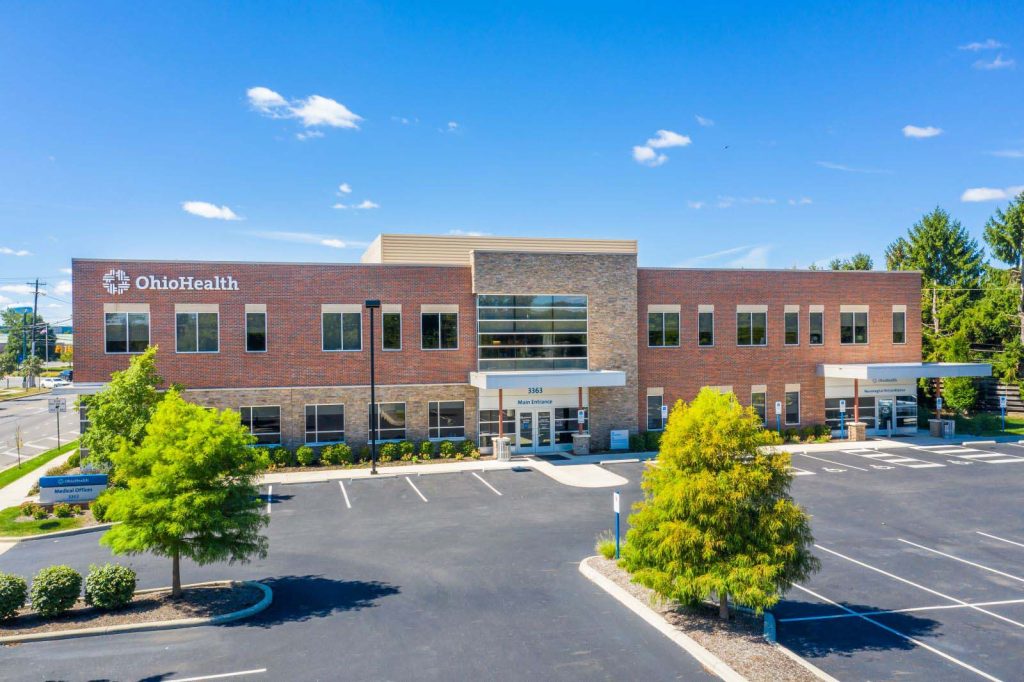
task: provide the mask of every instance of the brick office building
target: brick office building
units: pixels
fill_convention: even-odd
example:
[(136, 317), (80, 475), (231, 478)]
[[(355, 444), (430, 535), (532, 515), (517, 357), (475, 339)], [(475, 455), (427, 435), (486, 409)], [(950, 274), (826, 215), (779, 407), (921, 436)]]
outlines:
[[(635, 241), (380, 235), (357, 264), (318, 264), (95, 260), (73, 260), (76, 381), (101, 383), (149, 344), (159, 345), (158, 368), (167, 381), (186, 386), (185, 397), (202, 405), (236, 408), (262, 443), (365, 443), (369, 436), (369, 298), (383, 302), (374, 313), (380, 439), (477, 439), (485, 449), (500, 429), (519, 453), (569, 448), (581, 408), (595, 448), (608, 448), (612, 431), (661, 429), (661, 405), (692, 398), (703, 385), (733, 391), (744, 404), (754, 404), (771, 426), (797, 427), (826, 422), (838, 427), (838, 400), (847, 400), (850, 419), (856, 393), (859, 417), (875, 430), (914, 430), (917, 410), (915, 376), (933, 376), (939, 369), (920, 363), (920, 274), (913, 272), (847, 272), (638, 268)], [(944, 367), (946, 375), (966, 374), (970, 369)]]

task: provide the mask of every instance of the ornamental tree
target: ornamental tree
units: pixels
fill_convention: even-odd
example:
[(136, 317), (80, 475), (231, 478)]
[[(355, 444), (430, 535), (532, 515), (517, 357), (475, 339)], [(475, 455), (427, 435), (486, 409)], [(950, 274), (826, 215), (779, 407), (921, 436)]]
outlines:
[(172, 558), (172, 597), (181, 597), (180, 557), (187, 557), (201, 565), (222, 561), (243, 562), (267, 556), (268, 539), (259, 532), (269, 521), (258, 495), (257, 478), (267, 465), (262, 450), (249, 447), (255, 440), (241, 424), (239, 414), (231, 410), (219, 411), (188, 403), (172, 387), (155, 409), (139, 448), (125, 442), (111, 458), (126, 486), (106, 492), (107, 520), (121, 522), (100, 538), (114, 553), (131, 555), (147, 552)]
[(691, 403), (676, 402), (662, 436), (657, 465), (644, 472), (642, 484), (644, 499), (635, 505), (622, 556), (623, 567), (632, 573), (633, 579), (667, 598), (692, 605), (714, 594), (718, 596), (720, 617), (728, 619), (728, 597), (759, 612), (776, 604), (781, 593), (819, 568), (819, 561), (809, 552), (813, 541), (806, 512), (788, 494), (792, 479), (789, 454), (769, 447), (775, 440), (752, 408), (741, 407), (735, 396), (704, 388)]

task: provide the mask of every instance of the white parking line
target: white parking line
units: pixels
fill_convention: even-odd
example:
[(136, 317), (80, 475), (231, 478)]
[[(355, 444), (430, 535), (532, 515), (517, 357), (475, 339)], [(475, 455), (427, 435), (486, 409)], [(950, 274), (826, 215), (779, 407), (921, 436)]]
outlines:
[(976, 531), (977, 534), (1007, 543), (1013, 545), (1024, 548), (1024, 543), (1017, 542), (983, 532), (979, 531)]
[(797, 467), (790, 465), (790, 468), (794, 476), (804, 476), (815, 475), (815, 472), (807, 470), (801, 469)]
[(953, 445), (939, 445), (935, 446), (910, 446), (914, 449), (936, 454), (947, 456), (951, 455), (955, 457), (972, 461), (980, 461), (991, 464), (1012, 463), (1024, 462), (1024, 457), (997, 452), (984, 451), (974, 448), (961, 447)]
[(1019, 622), (971, 604), (967, 602), (924, 586), (871, 565), (822, 546), (815, 543), (815, 547), (860, 566), (876, 572), (898, 581), (961, 605), (965, 606), (979, 612), (1024, 629), (1024, 623)]
[(475, 472), (471, 472), (473, 476), (479, 480), (496, 494), (500, 496), (503, 494), (495, 488), (482, 477)]
[(858, 456), (873, 460), (905, 467), (910, 468), (931, 468), (944, 467), (944, 464), (906, 457), (890, 453), (866, 449), (856, 449), (854, 450), (843, 450), (844, 453)]
[(271, 513), (271, 507), (272, 489), (272, 485), (268, 485), (267, 492), (267, 511), (268, 517)]
[(351, 510), (351, 504), (345, 487), (343, 481), (339, 480), (339, 485), (347, 508)]
[(827, 463), (858, 470), (866, 472), (870, 470), (859, 467), (853, 465), (845, 464), (822, 458), (809, 455), (804, 452), (797, 452), (796, 454), (812, 459)]
[(970, 665), (934, 647), (857, 612), (847, 607), (810, 590), (794, 582), (793, 586), (805, 592), (818, 599), (843, 610), (903, 639), (927, 650), (992, 682), (1001, 682), (1001, 680)]
[(408, 483), (424, 502), (428, 502), (427, 498), (423, 495), (421, 491), (417, 488), (410, 478), (406, 477)]
[(184, 678), (176, 678), (168, 682), (198, 682), (204, 680), (208, 680), (228, 678), (248, 675), (259, 674), (267, 672), (266, 668), (256, 669), (226, 673), (217, 674)]
[(47, 446), (37, 445), (33, 443), (23, 443), (22, 447), (28, 447), (43, 450), (48, 449), (48, 447)]
[(965, 605), (959, 604), (948, 604), (888, 610), (867, 611), (863, 612), (815, 616), (783, 618), (777, 619), (778, 623), (842, 619), (861, 616), (870, 616), (928, 611), (969, 608), (971, 606), (992, 606), (1011, 605), (1024, 603), (1024, 599), (1005, 600), (984, 602), (976, 602)]
[(957, 561), (984, 570), (1024, 583), (1024, 578), (1017, 576), (989, 567), (931, 548), (899, 538), (898, 541)]

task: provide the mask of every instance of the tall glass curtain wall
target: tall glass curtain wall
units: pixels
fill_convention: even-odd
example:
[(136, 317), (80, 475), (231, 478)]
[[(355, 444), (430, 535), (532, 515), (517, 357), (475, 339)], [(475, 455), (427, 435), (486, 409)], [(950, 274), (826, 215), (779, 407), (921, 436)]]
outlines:
[(558, 370), (588, 370), (588, 353), (587, 338), (588, 324), (587, 297), (572, 295), (479, 295), (478, 300), (478, 331), (479, 369), (483, 371)]

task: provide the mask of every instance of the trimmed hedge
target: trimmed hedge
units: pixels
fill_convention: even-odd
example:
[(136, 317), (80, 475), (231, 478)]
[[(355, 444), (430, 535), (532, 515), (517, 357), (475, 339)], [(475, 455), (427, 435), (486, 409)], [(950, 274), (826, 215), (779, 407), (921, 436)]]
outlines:
[(25, 580), (19, 576), (0, 572), (0, 620), (7, 620), (15, 616), (18, 610), (24, 606), (28, 593), (28, 586)]
[(108, 563), (101, 567), (92, 565), (85, 581), (85, 602), (102, 610), (114, 610), (122, 608), (131, 602), (137, 585), (137, 576), (134, 570), (126, 566)]
[(297, 462), (300, 466), (309, 467), (318, 465), (320, 460), (319, 454), (311, 446), (303, 445), (297, 449), (295, 455)]
[(82, 586), (82, 576), (70, 566), (64, 565), (56, 565), (41, 569), (33, 579), (31, 589), (31, 603), (34, 610), (46, 617), (56, 616), (72, 608), (81, 594)]

